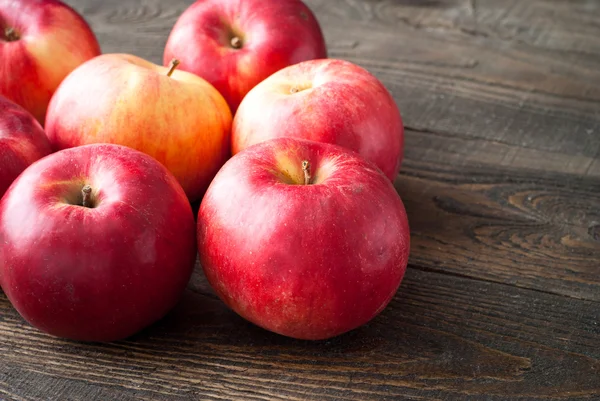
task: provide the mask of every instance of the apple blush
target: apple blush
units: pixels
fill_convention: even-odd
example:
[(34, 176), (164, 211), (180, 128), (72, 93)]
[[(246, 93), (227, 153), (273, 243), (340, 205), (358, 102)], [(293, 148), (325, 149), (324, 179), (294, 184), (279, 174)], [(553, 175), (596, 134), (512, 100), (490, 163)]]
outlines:
[(394, 99), (381, 81), (365, 69), (351, 62), (335, 59), (321, 59), (305, 61), (285, 68), (273, 74), (257, 85), (245, 96), (235, 115), (232, 131), (232, 154), (237, 153), (248, 147), (263, 141), (280, 137), (291, 137), (339, 145), (356, 152), (366, 159), (376, 164), (392, 182), (400, 171), (404, 149), (404, 126), (399, 109)]
[(197, 225), (198, 248), (204, 273), (220, 298), (233, 310), (248, 321), (273, 332), (298, 339), (317, 340), (330, 338), (352, 330), (370, 321), (386, 307), (400, 286), (407, 266), (410, 242), (408, 220), (402, 201), (389, 179), (372, 163), (340, 146), (293, 138), (277, 138), (254, 145), (238, 153), (227, 162), (212, 181), (200, 206)]
[(86, 61), (100, 54), (101, 50), (96, 38), (86, 21), (73, 8), (58, 0), (0, 0), (0, 94), (20, 105), (32, 114), (43, 125), (47, 107), (52, 95), (63, 79), (75, 68)]
[(0, 95), (0, 199), (7, 189), (18, 176), (24, 170), (32, 163), (51, 153), (50, 144), (39, 122), (28, 112), (20, 106)]
[(300, 0), (202, 0), (195, 2), (184, 11), (175, 24), (167, 40), (163, 58), (164, 65), (168, 65), (173, 58), (181, 60), (181, 69), (201, 76), (217, 88), (227, 101), (233, 113), (249, 90), (274, 72), (293, 64), (307, 60), (327, 57), (326, 45), (320, 25), (311, 10)]
[(123, 146), (107, 144), (95, 144), (59, 151), (33, 163), (16, 179), (0, 202), (0, 284), (11, 303), (27, 322), (40, 330), (54, 336), (84, 341), (112, 341), (127, 338), (161, 318), (178, 302), (190, 278), (196, 259), (195, 221), (192, 210), (184, 191), (170, 172), (150, 156)]
[(178, 69), (179, 61), (175, 59), (166, 67), (154, 64), (134, 55), (122, 54), (104, 54), (85, 63), (73, 71), (60, 85), (49, 104), (46, 122), (46, 132), (54, 151), (95, 143), (110, 143), (126, 146), (148, 154), (164, 165), (177, 179), (191, 202), (199, 200), (217, 171), (230, 156), (230, 138), (232, 115), (224, 98), (210, 83), (195, 75)]

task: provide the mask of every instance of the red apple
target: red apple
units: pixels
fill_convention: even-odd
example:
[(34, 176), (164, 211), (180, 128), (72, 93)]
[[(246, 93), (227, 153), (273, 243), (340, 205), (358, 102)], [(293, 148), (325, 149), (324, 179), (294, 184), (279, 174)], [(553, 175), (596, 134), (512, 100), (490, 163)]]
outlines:
[(46, 124), (46, 132), (54, 150), (58, 150), (93, 143), (111, 143), (127, 146), (152, 156), (168, 168), (176, 177), (191, 201), (199, 200), (218, 170), (230, 156), (230, 135), (232, 116), (225, 100), (211, 84), (191, 73), (175, 70), (176, 64), (169, 68), (162, 67), (135, 56), (122, 54), (104, 54), (81, 65), (66, 78), (55, 93), (49, 106)]
[(161, 164), (145, 154), (123, 146), (99, 144), (64, 150), (43, 158), (26, 169), (13, 184), (0, 202), (0, 284), (14, 307), (30, 324), (51, 335), (83, 341), (111, 341), (126, 338), (159, 319), (169, 311), (180, 298), (191, 275), (196, 257), (195, 221), (189, 202), (177, 181)]
[(232, 131), (232, 149), (233, 155), (258, 142), (279, 137), (293, 137), (340, 145), (356, 152), (379, 167), (392, 182), (399, 172), (403, 157), (404, 129), (400, 113), (394, 100), (386, 88), (377, 78), (361, 67), (347, 61), (331, 59), (306, 61), (286, 68), (274, 74), (252, 89), (243, 100), (235, 116)]
[(53, 93), (63, 79), (77, 66), (100, 53), (100, 48), (96, 38), (86, 21), (72, 8), (57, 0), (0, 0), (0, 93), (22, 106), (36, 117), (40, 123), (44, 124), (47, 106)]
[(0, 199), (6, 190), (25, 168), (39, 159), (51, 153), (50, 145), (46, 136), (41, 126), (33, 117), (33, 116), (21, 107), (0, 95)]
[(181, 68), (204, 78), (216, 87), (224, 96), (234, 114), (242, 99), (250, 89), (273, 73), (287, 66), (306, 60), (327, 57), (326, 44), (319, 24), (311, 10), (301, 0), (199, 0), (190, 6), (178, 19), (168, 39), (164, 53), (164, 62), (166, 66), (174, 57), (182, 61)]
[(208, 280), (220, 298), (239, 315), (261, 327), (289, 337), (313, 340), (330, 338), (363, 325), (383, 310), (395, 294), (405, 273), (409, 251), (409, 227), (403, 203), (389, 180), (372, 164), (355, 153), (334, 145), (290, 138), (279, 138), (253, 146), (231, 158), (213, 180), (201, 204), (198, 217), (198, 243), (202, 266)]

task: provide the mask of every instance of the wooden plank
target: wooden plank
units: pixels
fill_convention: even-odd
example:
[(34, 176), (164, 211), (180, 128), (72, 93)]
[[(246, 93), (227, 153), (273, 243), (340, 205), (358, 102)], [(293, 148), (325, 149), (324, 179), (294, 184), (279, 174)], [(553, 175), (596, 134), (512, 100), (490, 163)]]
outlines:
[(475, 164), (465, 164), (457, 167), (436, 163), (425, 156), (423, 161), (408, 160), (395, 184), (406, 206), (411, 228), (411, 263), (426, 269), (499, 282), (579, 298), (600, 301), (600, 179), (548, 172), (544, 173), (519, 169), (499, 168)]
[(559, 173), (593, 177), (600, 177), (600, 158), (568, 155), (558, 152), (553, 152), (521, 147), (490, 140), (438, 133), (429, 131), (417, 131), (409, 129), (405, 131), (405, 156), (406, 161), (442, 163), (450, 165), (456, 168), (467, 165), (474, 166), (497, 166), (503, 168), (536, 170), (548, 173)]
[[(531, 0), (526, 2), (519, 0), (392, 0), (364, 1), (346, 0), (339, 2), (331, 2), (324, 0), (308, 0), (312, 7), (316, 9), (320, 15), (334, 15), (355, 20), (375, 22), (379, 25), (393, 27), (404, 25), (427, 32), (440, 33), (445, 35), (478, 37), (490, 41), (523, 44), (537, 49), (550, 50), (556, 54), (572, 54), (581, 56), (584, 63), (590, 55), (600, 56), (600, 39), (597, 35), (600, 28), (598, 21), (600, 10), (598, 3), (578, 0)], [(322, 8), (327, 6), (327, 12)]]
[(162, 321), (129, 340), (108, 344), (85, 344), (51, 338), (31, 329), (13, 310), (4, 296), (0, 296), (0, 358), (0, 393), (9, 399), (96, 400), (108, 399), (131, 400), (151, 399), (162, 400), (206, 399), (283, 400), (317, 399), (322, 400), (465, 399), (505, 400), (520, 397), (528, 399), (551, 396), (556, 399), (581, 399), (600, 394), (600, 323), (600, 304), (492, 283), (409, 269), (400, 291), (386, 310), (367, 326), (328, 341), (315, 342), (297, 341), (267, 332), (244, 321), (218, 301), (198, 270), (181, 303)]

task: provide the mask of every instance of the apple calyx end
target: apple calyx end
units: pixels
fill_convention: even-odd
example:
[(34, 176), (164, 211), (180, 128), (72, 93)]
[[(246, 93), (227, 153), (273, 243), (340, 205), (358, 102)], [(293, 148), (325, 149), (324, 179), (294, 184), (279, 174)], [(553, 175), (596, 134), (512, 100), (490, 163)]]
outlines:
[(241, 38), (237, 36), (231, 37), (230, 44), (233, 49), (241, 49), (243, 44)]
[(304, 175), (304, 185), (310, 185), (311, 183), (311, 165), (309, 161), (305, 160), (303, 161), (302, 162), (302, 168)]
[(6, 27), (4, 33), (4, 37), (6, 41), (11, 42), (19, 40), (20, 38), (19, 34), (17, 33), (15, 29), (11, 27)]
[(91, 196), (92, 188), (91, 186), (86, 184), (81, 190), (82, 194), (82, 204), (81, 206), (88, 208), (93, 208), (93, 200)]
[(171, 77), (171, 76), (179, 65), (180, 65), (180, 61), (177, 59), (173, 59), (170, 64), (169, 69), (167, 73), (167, 77)]

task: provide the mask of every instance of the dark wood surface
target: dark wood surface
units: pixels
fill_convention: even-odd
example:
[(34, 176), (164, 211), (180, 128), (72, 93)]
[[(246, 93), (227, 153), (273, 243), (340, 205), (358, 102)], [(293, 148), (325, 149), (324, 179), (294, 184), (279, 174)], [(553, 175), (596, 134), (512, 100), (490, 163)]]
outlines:
[[(396, 99), (407, 126), (405, 164), (395, 184), (406, 205), (411, 224), (412, 244), (409, 270), (399, 292), (387, 309), (368, 325), (332, 340), (319, 342), (295, 341), (261, 330), (229, 311), (214, 295), (198, 268), (182, 302), (163, 320), (130, 339), (112, 344), (84, 344), (47, 337), (28, 326), (0, 294), (0, 399), (15, 400), (347, 400), (437, 399), (450, 400), (600, 399), (600, 1), (589, 0), (307, 0), (325, 30), (331, 57), (348, 59), (367, 68), (384, 82)], [(96, 31), (104, 52), (128, 52), (159, 63), (169, 30), (190, 1), (176, 0), (70, 0)]]

